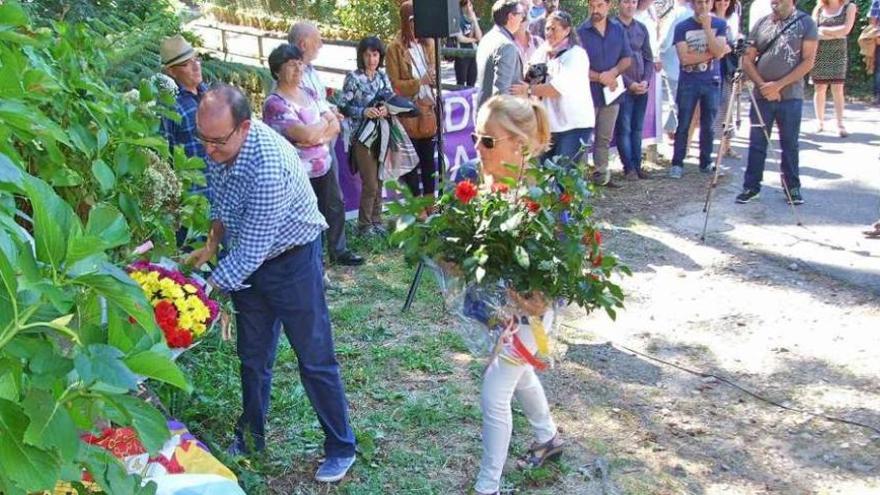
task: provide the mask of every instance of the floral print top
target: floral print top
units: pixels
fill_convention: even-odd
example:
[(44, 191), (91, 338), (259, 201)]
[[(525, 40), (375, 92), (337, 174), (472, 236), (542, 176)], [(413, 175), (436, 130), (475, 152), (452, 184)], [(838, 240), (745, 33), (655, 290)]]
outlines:
[(316, 178), (325, 175), (331, 167), (330, 147), (326, 144), (304, 147), (292, 141), (285, 131), (293, 124), (312, 125), (322, 120), (317, 96), (309, 88), (300, 88), (309, 96), (309, 105), (301, 106), (275, 93), (271, 94), (264, 103), (263, 120), (267, 125), (286, 138), (296, 149), (309, 178)]
[(341, 113), (349, 118), (352, 132), (356, 132), (364, 119), (363, 114), (364, 110), (369, 107), (371, 102), (380, 91), (386, 89), (392, 91), (391, 83), (385, 71), (380, 68), (371, 80), (362, 69), (358, 69), (347, 74), (342, 89), (342, 95), (339, 108)]

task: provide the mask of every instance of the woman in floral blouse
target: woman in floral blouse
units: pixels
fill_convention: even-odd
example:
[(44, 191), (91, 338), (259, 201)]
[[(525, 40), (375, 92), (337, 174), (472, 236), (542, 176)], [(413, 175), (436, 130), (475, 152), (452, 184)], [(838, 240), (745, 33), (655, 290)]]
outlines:
[(384, 44), (378, 38), (371, 36), (361, 40), (357, 48), (357, 63), (358, 69), (347, 74), (343, 85), (342, 96), (339, 108), (342, 113), (349, 118), (352, 132), (351, 150), (350, 157), (361, 177), (362, 187), (358, 219), (358, 229), (361, 234), (386, 235), (387, 233), (381, 222), (381, 186), (379, 176), (378, 149), (378, 140), (369, 148), (358, 140), (358, 130), (365, 119), (376, 119), (388, 117), (388, 112), (384, 105), (373, 105), (374, 98), (384, 90), (391, 91), (391, 82), (382, 68), (386, 52)]
[(285, 43), (275, 49), (269, 56), (270, 71), (277, 84), (275, 91), (264, 101), (263, 114), (263, 121), (290, 141), (296, 148), (301, 161), (310, 179), (317, 179), (326, 175), (330, 169), (331, 163), (329, 141), (339, 133), (339, 123), (330, 111), (322, 114), (319, 104), (318, 96), (311, 89), (301, 86), (303, 71), (303, 54), (296, 46)]

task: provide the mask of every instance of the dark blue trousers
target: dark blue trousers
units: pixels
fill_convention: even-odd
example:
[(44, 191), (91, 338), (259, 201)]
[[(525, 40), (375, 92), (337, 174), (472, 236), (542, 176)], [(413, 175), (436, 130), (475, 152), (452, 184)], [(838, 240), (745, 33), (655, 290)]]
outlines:
[(551, 134), (551, 146), (541, 158), (542, 162), (549, 159), (551, 160), (558, 156), (565, 158), (557, 164), (580, 164), (585, 154), (588, 150), (589, 141), (592, 135), (593, 128), (578, 128)]
[(679, 81), (676, 103), (678, 110), (678, 124), (675, 134), (672, 163), (673, 166), (682, 166), (687, 152), (687, 143), (689, 126), (698, 103), (700, 107), (700, 130), (699, 139), (700, 151), (699, 166), (704, 169), (712, 165), (712, 156), (714, 134), (713, 125), (720, 103), (720, 83), (702, 84), (683, 84)]
[(620, 100), (620, 108), (616, 124), (615, 133), (616, 144), (625, 172), (636, 171), (641, 171), (642, 149), (642, 133), (648, 100), (648, 94), (635, 95), (627, 91)]
[(266, 261), (244, 282), (251, 287), (232, 293), (237, 325), (237, 350), (240, 361), (243, 411), (236, 428), (236, 436), (245, 446), (252, 439), (254, 448), (261, 451), (265, 446), (265, 425), (270, 401), (272, 370), (282, 325), (289, 341), (297, 356), (301, 381), (325, 434), (325, 455), (329, 457), (349, 457), (355, 455), (355, 437), (349, 421), (348, 407), (335, 353), (328, 310), (324, 294), (320, 237), (313, 242), (293, 249), (276, 258)]
[(747, 168), (744, 178), (744, 188), (756, 191), (760, 191), (768, 148), (768, 143), (764, 131), (761, 127), (757, 112), (760, 111), (768, 134), (772, 132), (775, 123), (779, 132), (781, 152), (780, 167), (788, 188), (800, 188), (799, 171), (799, 145), (798, 141), (801, 122), (803, 99), (793, 99), (771, 102), (757, 97), (757, 107), (753, 104), (750, 112), (751, 128), (747, 164)]
[(876, 101), (880, 102), (880, 47), (877, 48), (879, 49), (875, 49), (875, 68), (873, 77), (874, 81), (874, 94)]

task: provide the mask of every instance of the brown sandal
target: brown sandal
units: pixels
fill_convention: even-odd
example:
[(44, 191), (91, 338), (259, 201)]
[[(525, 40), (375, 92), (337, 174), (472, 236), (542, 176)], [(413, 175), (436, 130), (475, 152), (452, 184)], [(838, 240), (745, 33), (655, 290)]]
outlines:
[(558, 433), (550, 440), (542, 444), (533, 443), (525, 455), (517, 461), (516, 465), (518, 469), (536, 468), (541, 466), (547, 461), (557, 460), (562, 455), (565, 445)]

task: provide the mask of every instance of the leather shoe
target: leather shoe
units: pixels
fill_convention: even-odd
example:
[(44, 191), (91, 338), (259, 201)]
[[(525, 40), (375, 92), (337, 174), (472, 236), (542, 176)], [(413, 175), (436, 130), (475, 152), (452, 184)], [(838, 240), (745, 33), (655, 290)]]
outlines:
[(346, 266), (358, 266), (363, 264), (365, 260), (363, 257), (353, 253), (350, 251), (345, 251), (332, 259), (333, 263), (336, 264)]

